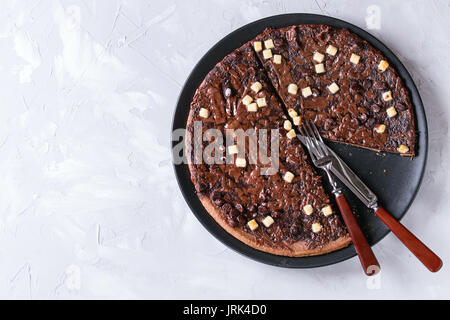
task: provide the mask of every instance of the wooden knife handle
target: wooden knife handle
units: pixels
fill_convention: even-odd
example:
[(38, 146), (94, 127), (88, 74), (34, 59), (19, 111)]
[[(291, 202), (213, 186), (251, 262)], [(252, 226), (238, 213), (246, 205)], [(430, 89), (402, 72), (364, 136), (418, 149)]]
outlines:
[(365, 272), (369, 276), (376, 274), (380, 270), (380, 266), (373, 252), (360, 228), (354, 215), (344, 195), (340, 195), (336, 197), (336, 201), (339, 208), (344, 221), (350, 234), (352, 241)]
[(405, 227), (399, 222), (387, 211), (381, 207), (375, 211), (376, 216), (380, 218), (383, 222), (403, 243), (431, 272), (437, 272), (442, 266), (442, 260), (432, 251), (416, 237)]

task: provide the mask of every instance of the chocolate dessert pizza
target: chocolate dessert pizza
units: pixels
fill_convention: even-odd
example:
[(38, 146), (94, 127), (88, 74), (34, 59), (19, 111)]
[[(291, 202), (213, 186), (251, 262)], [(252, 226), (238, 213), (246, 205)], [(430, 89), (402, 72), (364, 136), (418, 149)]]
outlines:
[[(186, 129), (187, 158), (192, 181), (203, 206), (219, 225), (232, 235), (253, 248), (274, 254), (295, 257), (321, 254), (345, 247), (351, 240), (341, 219), (332, 204), (296, 135), (294, 127), (306, 119), (314, 121), (325, 138), (366, 148), (413, 156), (415, 139), (412, 105), (403, 83), (381, 54), (367, 43), (345, 30), (339, 30), (323, 25), (301, 25), (278, 29), (269, 29), (228, 55), (209, 72), (197, 90), (192, 101)], [(259, 137), (264, 133), (263, 139), (270, 148), (276, 141), (278, 153), (263, 160), (259, 152), (256, 157), (249, 149), (251, 137), (246, 135), (242, 145), (237, 134), (238, 130)], [(211, 151), (207, 159), (205, 150)]]

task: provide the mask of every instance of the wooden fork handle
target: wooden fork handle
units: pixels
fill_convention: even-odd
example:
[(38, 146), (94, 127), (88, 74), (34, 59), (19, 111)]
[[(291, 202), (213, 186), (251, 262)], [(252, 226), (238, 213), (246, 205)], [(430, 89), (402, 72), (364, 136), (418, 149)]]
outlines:
[(369, 276), (376, 274), (380, 269), (380, 265), (364, 235), (361, 230), (351, 209), (344, 195), (342, 194), (336, 197), (336, 202), (346, 225), (354, 246), (358, 255), (360, 261), (365, 273)]
[(342, 194), (336, 197), (336, 201), (339, 208), (344, 221), (350, 234), (352, 241), (357, 253), (362, 266), (366, 274), (369, 276), (376, 274), (380, 270), (380, 266), (373, 252), (360, 228), (354, 215), (344, 195)]
[(382, 221), (417, 258), (432, 272), (436, 272), (442, 267), (443, 263), (441, 259), (423, 243), (416, 237), (405, 227), (399, 222), (387, 211), (381, 207), (375, 211), (376, 216), (382, 220)]

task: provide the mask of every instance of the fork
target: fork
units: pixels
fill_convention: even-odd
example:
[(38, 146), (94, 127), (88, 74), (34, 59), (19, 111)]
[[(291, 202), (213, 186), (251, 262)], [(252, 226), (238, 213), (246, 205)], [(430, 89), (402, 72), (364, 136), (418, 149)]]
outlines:
[(346, 225), (357, 253), (360, 261), (365, 273), (369, 276), (376, 274), (380, 270), (380, 266), (373, 252), (360, 228), (346, 199), (342, 191), (338, 186), (335, 179), (330, 171), (333, 159), (333, 157), (325, 146), (323, 141), (314, 123), (309, 121), (305, 121), (302, 126), (298, 127), (300, 133), (304, 139), (301, 139), (306, 146), (312, 161), (316, 167), (324, 170), (332, 187), (332, 191), (336, 198), (336, 202), (339, 208), (344, 221)]

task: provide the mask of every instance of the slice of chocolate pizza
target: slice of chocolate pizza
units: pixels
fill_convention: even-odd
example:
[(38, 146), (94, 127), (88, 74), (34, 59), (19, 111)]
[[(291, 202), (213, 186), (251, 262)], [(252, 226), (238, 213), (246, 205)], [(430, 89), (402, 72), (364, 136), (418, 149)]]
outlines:
[(295, 109), (301, 117), (315, 122), (324, 137), (330, 140), (354, 145), (379, 151), (385, 151), (414, 157), (416, 140), (413, 110), (408, 91), (400, 78), (384, 56), (367, 42), (347, 30), (334, 28), (324, 25), (301, 25), (277, 29), (268, 29), (253, 41), (254, 47), (274, 86), (288, 109)]
[[(191, 178), (199, 198), (210, 215), (228, 232), (245, 243), (259, 250), (279, 255), (292, 256), (302, 256), (322, 254), (347, 246), (351, 241), (339, 215), (335, 212), (318, 176), (311, 166), (292, 128), (292, 124), (284, 114), (282, 105), (254, 52), (251, 43), (247, 43), (226, 57), (210, 71), (196, 92), (192, 102), (186, 130), (188, 155)], [(259, 138), (257, 154), (250, 146), (251, 131)], [(260, 153), (262, 141), (267, 143), (266, 150), (270, 150), (265, 160)], [(238, 143), (240, 138), (238, 133), (247, 132), (244, 144)], [(273, 149), (274, 144), (278, 144), (279, 148)]]

